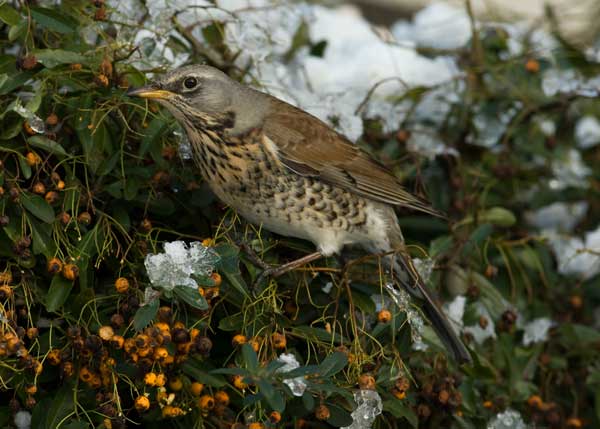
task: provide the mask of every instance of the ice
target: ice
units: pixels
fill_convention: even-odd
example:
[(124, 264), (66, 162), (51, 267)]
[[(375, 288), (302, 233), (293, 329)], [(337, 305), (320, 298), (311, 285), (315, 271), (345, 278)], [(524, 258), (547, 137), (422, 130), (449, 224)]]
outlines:
[(549, 181), (550, 188), (554, 190), (562, 190), (568, 187), (588, 188), (589, 184), (588, 179), (592, 172), (590, 168), (583, 162), (580, 152), (572, 148), (566, 151), (561, 158), (554, 160), (552, 166), (552, 170), (555, 177)]
[(523, 420), (519, 412), (511, 409), (508, 409), (503, 412), (496, 415), (488, 424), (487, 429), (527, 429), (527, 426)]
[(435, 261), (431, 258), (412, 258), (413, 264), (419, 275), (423, 281), (423, 282), (427, 282), (430, 278), (433, 271), (435, 265)]
[(14, 423), (17, 428), (18, 429), (29, 429), (31, 426), (31, 421), (32, 417), (30, 412), (26, 411), (19, 411), (15, 413), (14, 419)]
[(555, 135), (556, 131), (556, 126), (555, 122), (547, 118), (540, 117), (536, 117), (536, 122), (541, 132), (547, 137), (552, 137)]
[(543, 76), (542, 84), (542, 88), (546, 96), (552, 97), (558, 94), (577, 94), (586, 97), (597, 97), (600, 90), (600, 77), (586, 79), (579, 74), (576, 70), (572, 69), (562, 70), (553, 68), (546, 71)]
[(147, 255), (144, 263), (151, 282), (155, 287), (160, 287), (167, 290), (171, 290), (176, 286), (186, 286), (195, 288), (199, 286), (191, 276), (196, 275), (202, 276), (210, 274), (214, 268), (215, 264), (219, 261), (219, 257), (213, 249), (204, 246), (199, 242), (194, 242), (189, 245), (182, 241), (176, 241), (164, 244), (165, 253)]
[(578, 120), (575, 129), (575, 137), (578, 147), (585, 149), (592, 147), (600, 143), (600, 121), (595, 116), (587, 115)]
[[(302, 396), (304, 393), (307, 387), (306, 383), (303, 377), (299, 376), (300, 377), (290, 378), (284, 379), (283, 382), (289, 387), (292, 392), (294, 396)], [(276, 371), (279, 373), (284, 373), (289, 372), (299, 367), (300, 365), (295, 356), (291, 354), (282, 353), (277, 360), (285, 364)]]
[(439, 49), (456, 49), (465, 45), (469, 40), (471, 36), (471, 26), (469, 18), (464, 8), (457, 8), (444, 3), (432, 3), (415, 14), (413, 22), (399, 21), (392, 26), (392, 32), (399, 42), (410, 41), (416, 43), (417, 45)]
[(512, 107), (505, 109), (499, 112), (494, 109), (489, 109), (479, 106), (475, 110), (475, 115), (473, 119), (473, 125), (476, 131), (475, 135), (469, 135), (467, 138), (470, 143), (492, 149), (498, 144), (505, 133), (507, 127), (512, 119), (521, 107), (520, 103), (515, 103)]
[(328, 282), (322, 287), (322, 291), (327, 294), (329, 294), (331, 291), (333, 287), (333, 283), (332, 282)]
[(436, 156), (444, 154), (458, 156), (458, 152), (453, 148), (446, 147), (446, 145), (430, 127), (420, 125), (416, 125), (411, 131), (411, 135), (406, 144), (408, 150), (417, 153), (430, 159), (434, 159)]
[(388, 283), (384, 285), (390, 297), (398, 308), (405, 313), (411, 330), (412, 347), (416, 350), (426, 350), (427, 346), (423, 341), (422, 337), (424, 326), (424, 322), (422, 316), (411, 306), (412, 300), (406, 291), (397, 289), (393, 284)]
[(458, 333), (463, 327), (463, 319), (466, 303), (466, 297), (463, 295), (457, 295), (452, 301), (444, 305), (444, 310), (446, 315), (453, 326), (454, 330)]
[(571, 232), (578, 223), (585, 217), (589, 205), (587, 201), (580, 201), (570, 203), (560, 202), (556, 202), (533, 211), (526, 211), (525, 218), (529, 224), (539, 229), (566, 232)]
[(553, 321), (547, 318), (538, 318), (531, 321), (524, 326), (523, 345), (528, 346), (535, 343), (544, 342), (548, 340), (548, 335), (549, 329), (555, 325)]
[(344, 429), (370, 429), (372, 426), (376, 417), (382, 413), (383, 407), (382, 401), (380, 396), (376, 391), (372, 390), (361, 389), (354, 393), (354, 400), (358, 406), (356, 408), (351, 414), (353, 421), (349, 426), (341, 428)]
[(44, 121), (40, 118), (33, 112), (29, 110), (21, 104), (21, 102), (18, 98), (14, 103), (9, 109), (12, 110), (23, 118), (26, 119), (32, 130), (39, 134), (43, 134), (46, 130)]

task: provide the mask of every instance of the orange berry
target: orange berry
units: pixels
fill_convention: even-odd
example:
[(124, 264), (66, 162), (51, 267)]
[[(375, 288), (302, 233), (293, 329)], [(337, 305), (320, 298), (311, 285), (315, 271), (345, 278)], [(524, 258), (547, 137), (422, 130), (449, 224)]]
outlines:
[(114, 335), (114, 331), (112, 327), (107, 325), (99, 328), (98, 335), (105, 341), (109, 341)]
[(450, 395), (448, 391), (444, 389), (443, 389), (439, 392), (438, 397), (438, 401), (442, 404), (446, 404), (448, 401), (450, 397)]
[(166, 375), (162, 373), (161, 373), (156, 376), (155, 386), (161, 387), (165, 385), (167, 380)]
[[(36, 154), (32, 152), (28, 152), (26, 155), (25, 160), (28, 165), (32, 167), (37, 165), (38, 164), (42, 161), (40, 157)], [(28, 125), (26, 121), (25, 124), (27, 124)], [(35, 132), (32, 133), (35, 134)]]
[(237, 388), (241, 390), (243, 390), (247, 388), (248, 387), (247, 383), (244, 382), (244, 377), (241, 375), (238, 374), (233, 376), (233, 385)]
[(253, 422), (249, 424), (248, 425), (248, 429), (264, 429), (264, 424), (259, 422)]
[(389, 323), (390, 322), (392, 318), (392, 314), (389, 310), (385, 309), (381, 309), (378, 313), (377, 317), (379, 322), (385, 324)]
[(167, 349), (164, 347), (157, 347), (154, 351), (154, 360), (159, 361), (163, 361), (167, 358), (169, 354)]
[(529, 406), (537, 409), (541, 409), (542, 408), (544, 403), (542, 399), (539, 395), (533, 395), (528, 398), (527, 402)]
[(203, 396), (199, 398), (198, 405), (202, 410), (206, 411), (211, 410), (214, 408), (215, 404), (215, 399), (210, 395), (203, 395)]
[(583, 301), (580, 295), (574, 295), (569, 298), (569, 302), (572, 308), (577, 310), (582, 308), (583, 304)]
[(214, 245), (214, 240), (211, 238), (207, 238), (203, 240), (201, 244), (205, 247), (210, 247)]
[(115, 282), (115, 289), (116, 289), (118, 293), (126, 293), (128, 290), (130, 285), (128, 279), (124, 277), (119, 277)]
[(394, 397), (400, 400), (405, 399), (406, 397), (406, 391), (398, 389), (395, 387), (393, 388), (392, 388), (391, 392)]
[(47, 265), (47, 269), (48, 273), (53, 274), (55, 274), (61, 272), (63, 268), (63, 265), (59, 258), (52, 258), (48, 260)]
[(32, 188), (32, 192), (39, 195), (42, 195), (46, 193), (46, 189), (44, 184), (41, 182), (37, 182), (33, 184)]
[(25, 387), (25, 392), (28, 394), (32, 395), (36, 393), (37, 391), (37, 386), (32, 384)]
[(319, 420), (327, 420), (329, 419), (331, 415), (330, 411), (328, 407), (324, 405), (319, 405), (315, 410), (315, 417)]
[(46, 357), (47, 362), (51, 365), (56, 366), (60, 364), (61, 360), (61, 353), (59, 349), (53, 349), (48, 352), (48, 353)]
[(582, 422), (581, 419), (573, 417), (572, 417), (568, 419), (566, 423), (568, 428), (576, 428), (576, 429), (584, 427)]
[(3, 285), (1, 286), (0, 287), (0, 300), (4, 300), (10, 298), (13, 294), (13, 292), (11, 287), (7, 285)]
[(368, 374), (361, 374), (358, 381), (359, 387), (360, 389), (365, 390), (375, 390), (376, 383), (375, 379), (372, 375)]
[(45, 194), (44, 198), (48, 204), (53, 205), (59, 201), (60, 197), (58, 193), (54, 191), (50, 191)]
[(31, 127), (31, 126), (28, 120), (24, 121), (23, 126), (24, 131), (29, 135), (34, 135), (38, 133)]
[(184, 410), (179, 407), (169, 405), (165, 405), (167, 406), (163, 407), (162, 412), (163, 417), (172, 417), (170, 418), (181, 416), (186, 414)]
[(204, 388), (204, 384), (197, 382), (193, 382), (190, 387), (190, 389), (191, 393), (195, 396), (200, 396), (200, 395)]
[(213, 280), (215, 284), (214, 287), (220, 287), (220, 286), (222, 282), (222, 278), (220, 274), (216, 272), (211, 273), (211, 277)]
[(72, 280), (70, 281), (76, 280), (79, 274), (79, 268), (74, 264), (68, 263), (70, 264), (66, 264), (63, 266), (62, 275), (68, 280)]
[(483, 407), (487, 409), (491, 409), (493, 406), (493, 402), (489, 400), (487, 400), (483, 402)]
[(271, 338), (273, 342), (274, 347), (277, 349), (282, 349), (286, 348), (286, 338), (284, 334), (275, 332), (271, 336)]
[(248, 341), (248, 343), (257, 354), (260, 348), (260, 344), (258, 340), (259, 339), (253, 338)]
[(51, 113), (45, 120), (46, 124), (52, 126), (57, 124), (58, 122), (58, 117), (55, 113)]
[(149, 386), (155, 386), (157, 381), (157, 374), (151, 372), (144, 375), (144, 383)]
[(108, 87), (109, 85), (109, 78), (105, 75), (101, 73), (95, 77), (95, 81), (99, 86)]
[(232, 344), (235, 348), (235, 346), (239, 346), (246, 343), (247, 341), (246, 335), (238, 334), (234, 336), (232, 340)]
[(70, 69), (73, 71), (78, 71), (82, 69), (82, 64), (76, 63), (70, 65)]
[(150, 402), (147, 396), (138, 396), (135, 400), (134, 404), (135, 408), (138, 412), (143, 412), (149, 409), (150, 405)]
[(272, 424), (276, 424), (280, 422), (281, 420), (281, 415), (280, 413), (276, 411), (272, 411), (269, 415), (269, 419)]
[(225, 391), (221, 390), (215, 393), (214, 396), (216, 403), (224, 406), (228, 406), (230, 401), (229, 395), (225, 392)]
[(169, 388), (173, 391), (177, 392), (181, 390), (183, 387), (183, 382), (181, 378), (179, 377), (173, 377), (169, 382)]
[(120, 335), (113, 335), (113, 336), (110, 340), (110, 345), (115, 349), (119, 350), (123, 348), (125, 340), (123, 339), (125, 338)]
[(539, 72), (540, 68), (540, 64), (537, 60), (533, 59), (529, 59), (526, 63), (525, 65), (525, 69), (529, 72), (531, 73), (535, 73)]

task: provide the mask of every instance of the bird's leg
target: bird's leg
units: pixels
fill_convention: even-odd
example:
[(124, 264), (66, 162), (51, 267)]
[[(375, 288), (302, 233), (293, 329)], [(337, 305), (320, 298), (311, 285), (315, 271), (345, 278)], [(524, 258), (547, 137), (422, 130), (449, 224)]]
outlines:
[(246, 243), (240, 243), (240, 247), (244, 252), (251, 263), (263, 269), (264, 270), (268, 270), (273, 268), (259, 257), (257, 253)]
[(264, 270), (256, 280), (255, 285), (259, 284), (267, 277), (277, 277), (282, 275), (299, 267), (321, 258), (323, 257), (322, 253), (318, 251), (315, 252), (294, 260), (286, 263), (277, 267), (269, 267)]

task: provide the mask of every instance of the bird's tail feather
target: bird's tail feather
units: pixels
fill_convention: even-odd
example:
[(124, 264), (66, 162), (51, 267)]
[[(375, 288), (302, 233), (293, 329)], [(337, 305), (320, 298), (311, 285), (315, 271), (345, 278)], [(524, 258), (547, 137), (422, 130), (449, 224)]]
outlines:
[(393, 274), (395, 278), (409, 294), (423, 302), (422, 310), (431, 323), (433, 328), (448, 350), (452, 352), (456, 361), (460, 364), (471, 362), (470, 354), (463, 343), (458, 337), (447, 318), (430, 293), (416, 270), (409, 256), (407, 255), (397, 254), (394, 256), (393, 269)]

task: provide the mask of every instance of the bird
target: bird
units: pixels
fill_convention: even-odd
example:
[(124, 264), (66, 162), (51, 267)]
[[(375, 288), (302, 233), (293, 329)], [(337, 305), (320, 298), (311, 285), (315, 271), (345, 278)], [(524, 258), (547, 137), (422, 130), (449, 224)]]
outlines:
[(471, 362), (470, 354), (419, 275), (407, 251), (395, 209), (402, 207), (434, 215), (439, 215), (427, 202), (404, 189), (399, 180), (391, 171), (358, 146), (319, 119), (305, 111), (277, 98), (236, 81), (217, 68), (202, 64), (184, 66), (168, 72), (142, 87), (129, 89), (127, 95), (156, 101), (167, 109), (185, 130), (192, 149), (192, 156), (203, 178), (216, 196), (248, 221), (278, 234), (311, 241), (317, 247), (315, 252), (275, 268), (270, 274), (278, 275), (320, 258), (339, 254), (345, 246), (358, 246), (371, 253), (389, 253), (386, 264), (396, 280), (411, 296), (422, 302), (422, 309), (439, 337), (459, 364)]

